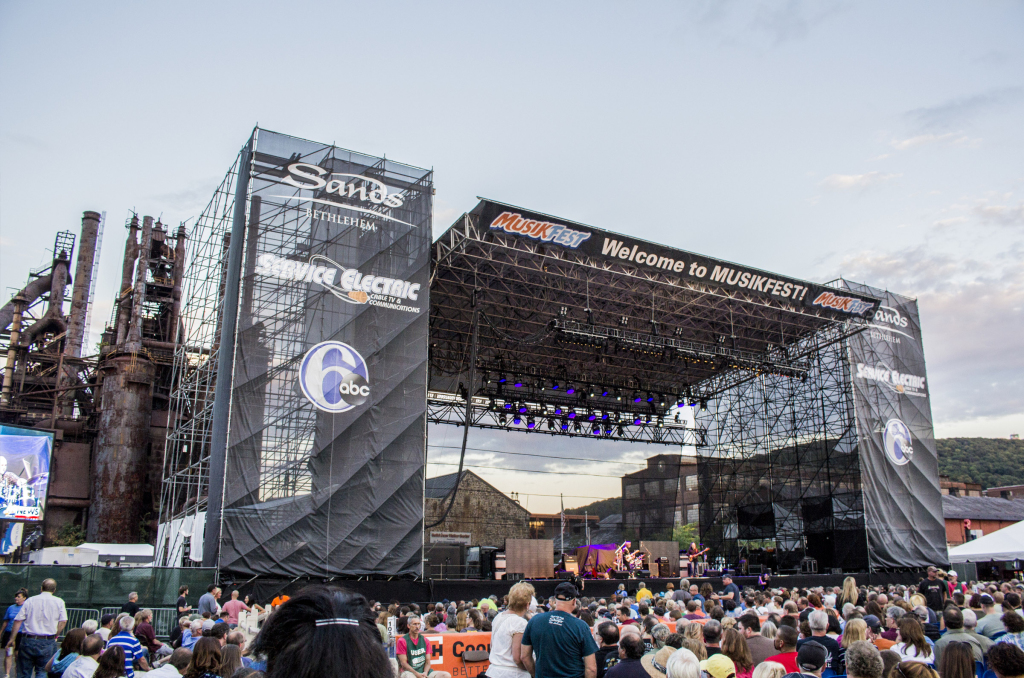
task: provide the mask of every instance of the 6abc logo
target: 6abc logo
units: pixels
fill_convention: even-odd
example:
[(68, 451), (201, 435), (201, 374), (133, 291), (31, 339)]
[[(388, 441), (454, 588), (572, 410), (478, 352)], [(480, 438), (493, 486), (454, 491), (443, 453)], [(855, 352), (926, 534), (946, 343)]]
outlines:
[(366, 362), (360, 354), (349, 345), (336, 341), (325, 341), (316, 345), (307, 352), (300, 365), (298, 378), (300, 387), (304, 395), (319, 409), (332, 414), (342, 413), (362, 404), (368, 399), (370, 392)]

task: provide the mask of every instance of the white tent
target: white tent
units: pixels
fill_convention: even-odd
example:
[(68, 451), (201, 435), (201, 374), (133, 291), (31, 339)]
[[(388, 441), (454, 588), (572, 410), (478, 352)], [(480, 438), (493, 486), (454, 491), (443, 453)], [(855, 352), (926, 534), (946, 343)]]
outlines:
[(1024, 520), (986, 535), (977, 539), (949, 549), (948, 553), (950, 562), (955, 563), (1024, 560)]

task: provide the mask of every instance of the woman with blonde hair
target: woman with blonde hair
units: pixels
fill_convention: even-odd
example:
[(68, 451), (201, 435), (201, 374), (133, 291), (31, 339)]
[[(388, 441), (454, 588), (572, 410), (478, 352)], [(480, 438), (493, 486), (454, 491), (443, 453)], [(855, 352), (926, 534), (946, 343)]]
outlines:
[(890, 674), (890, 678), (939, 678), (939, 674), (928, 665), (920, 661), (915, 661), (904, 661), (896, 665)]
[(469, 624), (468, 613), (464, 610), (461, 611), (456, 614), (456, 631), (461, 633), (466, 631)]
[(703, 643), (703, 624), (692, 623), (683, 628), (682, 635), (687, 638)]
[(835, 664), (845, 667), (845, 659), (846, 651), (854, 642), (868, 640), (867, 635), (867, 624), (861, 619), (852, 619), (846, 625), (841, 636), (840, 649), (838, 660)]
[(760, 636), (773, 640), (776, 637), (778, 629), (775, 623), (771, 621), (766, 621), (761, 626)]
[(835, 607), (842, 611), (844, 604), (849, 603), (855, 606), (858, 604), (859, 596), (860, 595), (854, 577), (848, 575), (844, 580), (841, 593), (837, 599)]
[(520, 651), (522, 637), (527, 625), (526, 615), (536, 590), (530, 583), (520, 582), (513, 586), (508, 595), (508, 608), (496, 616), (491, 624), (491, 646), (489, 658), (490, 665), (487, 669), (487, 675), (493, 678), (531, 678), (521, 660)]
[(686, 649), (691, 651), (696, 656), (699, 661), (703, 661), (707, 659), (707, 649), (702, 641), (687, 637), (683, 639), (681, 649)]
[(787, 672), (786, 667), (777, 662), (771, 661), (765, 661), (756, 666), (752, 674), (752, 678), (782, 678)]

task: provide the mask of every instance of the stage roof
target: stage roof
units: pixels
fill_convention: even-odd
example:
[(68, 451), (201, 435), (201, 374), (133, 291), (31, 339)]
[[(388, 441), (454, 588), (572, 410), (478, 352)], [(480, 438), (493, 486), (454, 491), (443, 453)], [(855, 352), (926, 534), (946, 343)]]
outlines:
[[(797, 344), (829, 326), (841, 326), (845, 332), (861, 329), (880, 303), (873, 297), (699, 255), (483, 198), (476, 208), (459, 218), (434, 244), (430, 312), (430, 392), (456, 394), (467, 375), (471, 341), (474, 293), (479, 312), (478, 386), (473, 395), (483, 398), (511, 398), (605, 410), (643, 406), (656, 417), (682, 400), (696, 402), (723, 387), (713, 379), (725, 373), (750, 374), (765, 371), (799, 378), (807, 370), (807, 347)], [(518, 390), (508, 380), (516, 377), (526, 380)]]

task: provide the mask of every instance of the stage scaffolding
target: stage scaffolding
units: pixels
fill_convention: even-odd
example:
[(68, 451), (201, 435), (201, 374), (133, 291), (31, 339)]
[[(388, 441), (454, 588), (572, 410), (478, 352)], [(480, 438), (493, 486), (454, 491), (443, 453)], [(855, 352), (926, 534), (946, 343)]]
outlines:
[(799, 379), (763, 373), (720, 385), (704, 409), (696, 410), (697, 421), (708, 430), (708, 446), (698, 450), (702, 537), (705, 546), (731, 564), (742, 560), (777, 571), (798, 570), (804, 557), (813, 558), (820, 569), (866, 570), (868, 565), (857, 432), (847, 346), (847, 337), (863, 328), (853, 323), (836, 323), (796, 343), (791, 350), (808, 356), (809, 370)]

